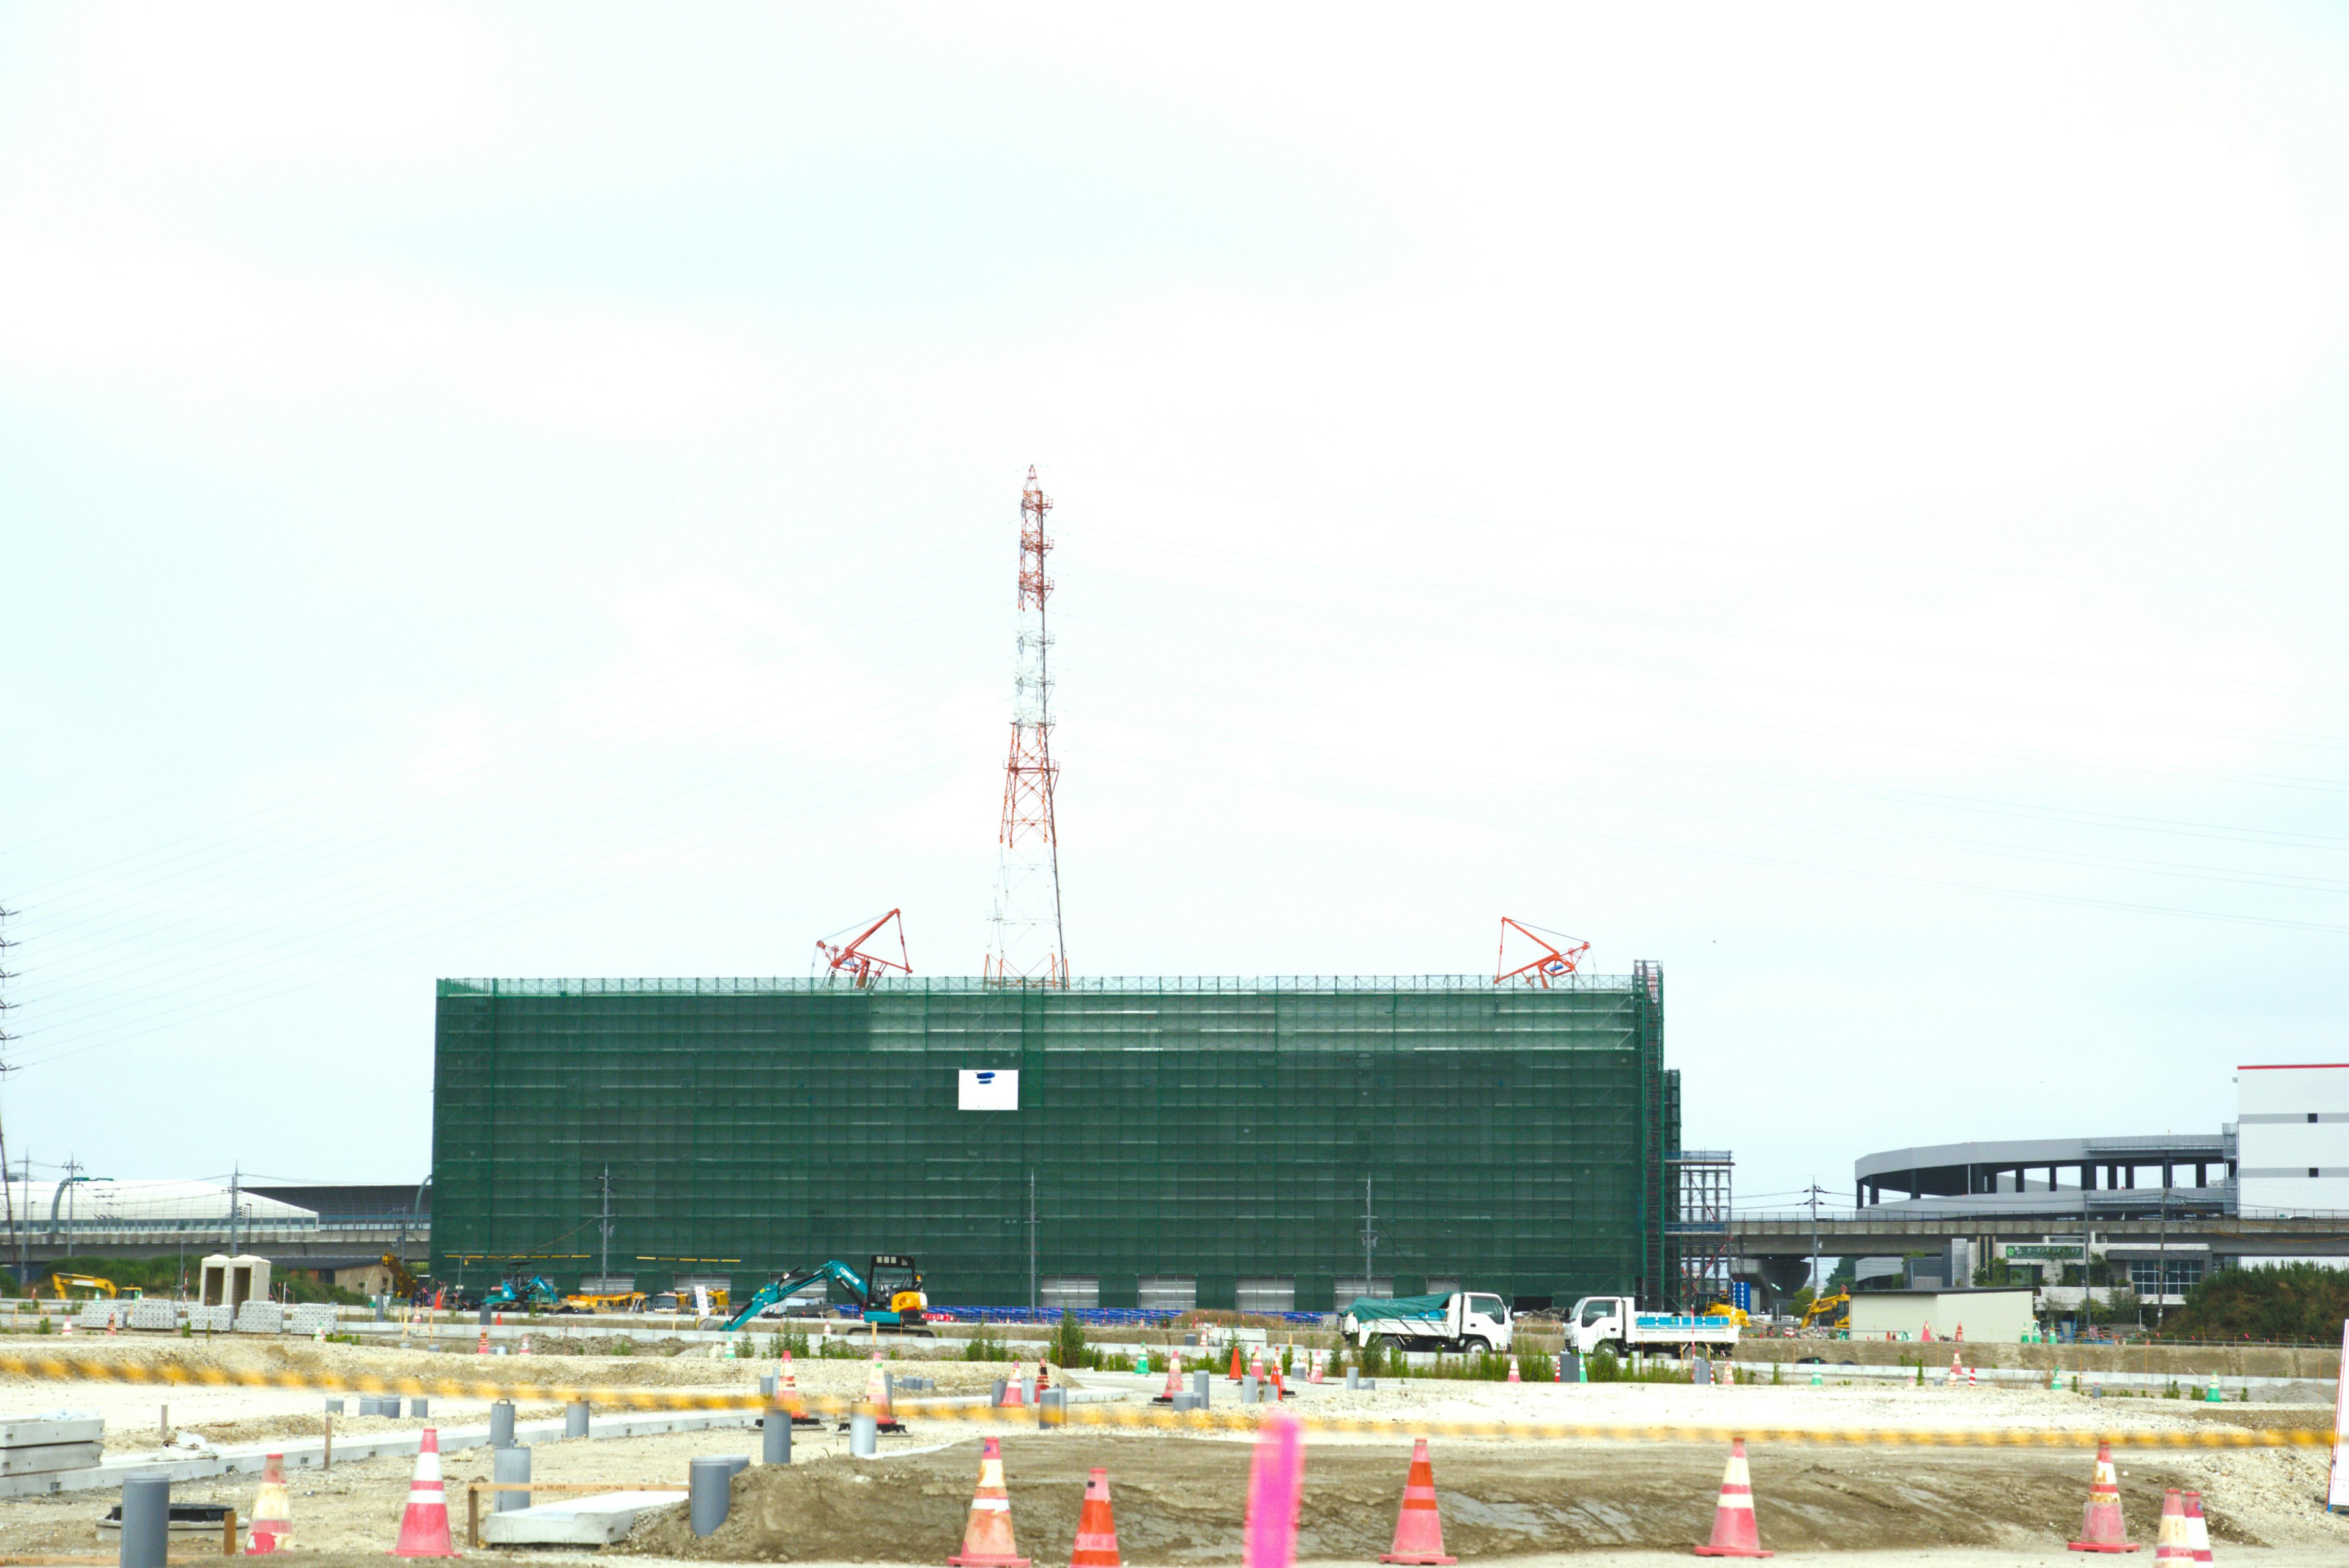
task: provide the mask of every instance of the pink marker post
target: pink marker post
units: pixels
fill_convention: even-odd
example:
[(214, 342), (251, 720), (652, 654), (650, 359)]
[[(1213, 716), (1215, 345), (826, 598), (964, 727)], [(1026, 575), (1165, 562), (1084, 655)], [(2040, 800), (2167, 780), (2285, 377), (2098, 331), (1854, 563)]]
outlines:
[(1252, 1459), (1245, 1537), (1245, 1568), (1292, 1568), (1295, 1560), (1304, 1462), (1302, 1429), (1295, 1418), (1276, 1410), (1264, 1418)]

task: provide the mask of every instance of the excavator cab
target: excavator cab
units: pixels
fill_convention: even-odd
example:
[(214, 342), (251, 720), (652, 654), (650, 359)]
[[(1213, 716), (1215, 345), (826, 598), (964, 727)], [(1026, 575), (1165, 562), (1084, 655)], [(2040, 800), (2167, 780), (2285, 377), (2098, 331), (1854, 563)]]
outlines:
[(867, 1273), (868, 1293), (864, 1305), (868, 1315), (876, 1312), (891, 1315), (879, 1321), (908, 1326), (923, 1323), (928, 1301), (922, 1289), (922, 1277), (910, 1256), (874, 1254)]

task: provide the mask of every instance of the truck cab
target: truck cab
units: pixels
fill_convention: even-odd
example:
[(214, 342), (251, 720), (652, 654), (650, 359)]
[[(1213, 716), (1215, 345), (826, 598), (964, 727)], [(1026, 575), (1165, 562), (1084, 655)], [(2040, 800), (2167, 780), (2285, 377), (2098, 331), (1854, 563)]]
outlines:
[(1359, 1298), (1345, 1312), (1341, 1325), (1347, 1336), (1366, 1346), (1374, 1337), (1392, 1350), (1433, 1350), (1465, 1353), (1510, 1350), (1513, 1343), (1513, 1316), (1500, 1296), (1485, 1292), (1462, 1292), (1444, 1296), (1425, 1296), (1392, 1299)]
[(1626, 1296), (1592, 1296), (1578, 1301), (1566, 1325), (1566, 1346), (1577, 1355), (1589, 1355), (1602, 1346), (1610, 1344), (1623, 1349), (1666, 1349), (1701, 1346), (1721, 1347), (1735, 1346), (1741, 1327), (1733, 1315), (1682, 1315), (1640, 1311), (1634, 1298)]

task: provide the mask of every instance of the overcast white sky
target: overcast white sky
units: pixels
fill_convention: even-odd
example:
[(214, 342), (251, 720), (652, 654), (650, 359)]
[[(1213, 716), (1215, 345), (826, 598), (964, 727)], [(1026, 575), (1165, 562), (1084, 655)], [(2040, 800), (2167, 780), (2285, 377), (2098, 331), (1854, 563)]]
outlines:
[(432, 979), (440, 975), (805, 975), (812, 938), (900, 904), (920, 972), (973, 974), (984, 950), (1010, 669), (1018, 489), (1030, 461), (1055, 499), (1061, 833), (1071, 957), (1081, 975), (1468, 972), (1488, 965), (1504, 913), (1588, 938), (1599, 971), (1661, 962), (1691, 1144), (1735, 1149), (1746, 1200), (1848, 1185), (1856, 1154), (1919, 1141), (2215, 1128), (2236, 1062), (2341, 1058), (2349, 861), (2349, 630), (2344, 630), (2349, 25), (2327, 6), (1308, 8), (607, 6), (12, 5), (0, 16), (0, 902), (16, 908), (8, 1151), (111, 1174), (412, 1181), (429, 1163)]

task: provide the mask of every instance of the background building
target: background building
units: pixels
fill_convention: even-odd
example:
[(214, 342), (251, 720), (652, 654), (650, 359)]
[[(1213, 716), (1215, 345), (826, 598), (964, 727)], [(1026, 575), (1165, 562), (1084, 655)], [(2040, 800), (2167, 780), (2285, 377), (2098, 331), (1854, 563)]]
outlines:
[[(473, 1283), (512, 1273), (632, 1275), (638, 1289), (698, 1277), (751, 1284), (789, 1266), (882, 1252), (915, 1253), (939, 1304), (1047, 1304), (1325, 1310), (1365, 1286), (1411, 1292), (1458, 1284), (1510, 1294), (1523, 1306), (1600, 1290), (1668, 1294), (1667, 1156), (1678, 1144), (1678, 1078), (1663, 1068), (1661, 972), (1644, 965), (1630, 978), (1571, 976), (1553, 988), (1500, 988), (1476, 978), (1081, 981), (1068, 989), (988, 987), (974, 980), (886, 980), (866, 988), (790, 981), (442, 981), (438, 998), (432, 1252), (438, 1276)], [(1365, 1210), (1376, 1243), (1364, 1269)]]
[(2320, 1064), (2243, 1065), (2237, 1069), (2241, 1203), (2247, 1209), (2295, 1212), (2349, 1212), (2349, 1063)]

